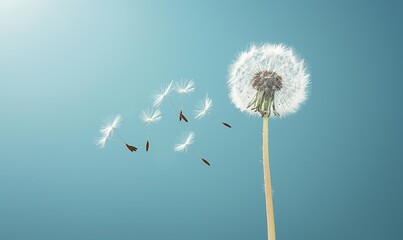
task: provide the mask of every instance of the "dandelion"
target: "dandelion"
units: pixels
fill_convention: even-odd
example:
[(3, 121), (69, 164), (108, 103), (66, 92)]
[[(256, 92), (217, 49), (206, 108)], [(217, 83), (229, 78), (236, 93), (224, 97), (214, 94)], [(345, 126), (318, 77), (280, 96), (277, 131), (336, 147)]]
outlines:
[(227, 123), (222, 121), (217, 117), (213, 114), (211, 112), (212, 106), (213, 108), (213, 103), (211, 99), (206, 95), (205, 99), (200, 101), (197, 105), (196, 108), (196, 110), (194, 112), (194, 118), (197, 119), (202, 119), (204, 116), (209, 115), (221, 123), (225, 126), (229, 128), (231, 128), (231, 125)]
[(152, 109), (147, 109), (145, 112), (144, 110), (140, 116), (140, 117), (146, 125), (147, 127), (147, 135), (146, 148), (146, 152), (148, 152), (150, 144), (149, 138), (151, 125), (156, 123), (156, 122), (160, 121), (162, 117), (159, 109), (151, 110)]
[[(183, 109), (183, 101), (184, 95), (189, 94), (195, 91), (195, 85), (193, 80), (181, 80), (180, 82), (176, 82), (176, 85), (175, 90), (180, 96), (180, 108)], [(184, 114), (182, 109), (181, 111), (180, 109), (179, 117), (179, 121), (183, 120), (186, 122), (188, 122), (188, 120)]]
[(296, 112), (301, 105), (307, 98), (307, 87), (309, 83), (309, 76), (304, 65), (304, 61), (296, 56), (292, 49), (281, 44), (276, 45), (268, 44), (258, 46), (253, 45), (246, 51), (241, 53), (238, 58), (230, 68), (228, 82), (230, 93), (230, 98), (234, 104), (240, 111), (263, 117), (263, 160), (266, 206), (268, 233), (268, 239), (275, 240), (275, 229), (269, 161), (268, 134), (268, 120), (270, 116), (284, 116)]
[(126, 143), (125, 142), (117, 132), (116, 129), (120, 126), (121, 120), (121, 116), (119, 115), (115, 115), (117, 116), (109, 116), (100, 129), (101, 137), (98, 138), (95, 143), (98, 147), (102, 148), (105, 147), (107, 140), (111, 138), (114, 133), (115, 131), (117, 135), (117, 136), (130, 151), (137, 151), (137, 147), (130, 145)]
[(196, 149), (191, 148), (191, 146), (194, 142), (194, 138), (195, 136), (194, 132), (189, 131), (191, 132), (182, 133), (178, 139), (174, 147), (174, 150), (177, 152), (187, 152), (188, 149), (196, 156), (200, 158), (205, 164), (210, 166), (210, 163), (205, 158), (201, 157), (200, 156), (195, 150)]
[(277, 116), (284, 116), (296, 112), (307, 96), (307, 87), (309, 83), (309, 76), (306, 72), (303, 60), (298, 58), (292, 49), (282, 45), (274, 45), (267, 44), (260, 46), (253, 45), (250, 49), (240, 54), (239, 59), (230, 67), (230, 78), (228, 82), (230, 90), (230, 97), (235, 106), (243, 112), (247, 112), (253, 115), (270, 116), (272, 112)]

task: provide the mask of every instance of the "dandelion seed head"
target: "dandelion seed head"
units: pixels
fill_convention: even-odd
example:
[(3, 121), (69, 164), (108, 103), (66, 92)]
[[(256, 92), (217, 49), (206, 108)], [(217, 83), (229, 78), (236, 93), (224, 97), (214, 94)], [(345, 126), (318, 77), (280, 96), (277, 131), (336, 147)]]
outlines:
[(112, 135), (114, 130), (118, 128), (120, 126), (121, 120), (121, 115), (117, 115), (113, 116), (109, 116), (104, 122), (100, 129), (101, 137), (98, 138), (95, 142), (95, 143), (98, 147), (102, 148), (105, 146), (106, 142)]
[(230, 92), (229, 95), (231, 100), (238, 109), (252, 115), (263, 116), (273, 114), (283, 116), (296, 112), (307, 97), (307, 88), (309, 84), (309, 75), (304, 64), (304, 60), (298, 58), (293, 49), (281, 44), (265, 44), (263, 45), (253, 45), (247, 50), (241, 53), (237, 59), (230, 67), (228, 84)]
[(193, 144), (194, 140), (194, 132), (193, 132), (189, 131), (191, 132), (182, 133), (180, 137), (179, 136), (175, 145), (174, 150), (177, 152), (186, 152), (188, 147), (192, 144)]
[(260, 71), (255, 74), (252, 79), (252, 87), (257, 90), (255, 91), (263, 92), (264, 94), (268, 94), (272, 91), (277, 91), (281, 90), (282, 86), (282, 78), (276, 73), (271, 71), (263, 70), (265, 71)]
[(207, 95), (204, 100), (200, 101), (196, 107), (196, 110), (194, 111), (195, 119), (199, 119), (203, 118), (206, 114), (208, 114), (212, 108), (213, 104), (212, 100)]
[(161, 120), (162, 116), (161, 117), (161, 113), (159, 109), (146, 109), (148, 110), (144, 110), (141, 114), (140, 117), (146, 124), (150, 124), (155, 123)]
[(178, 94), (188, 94), (194, 92), (195, 88), (195, 85), (193, 80), (181, 80), (180, 82), (176, 82), (176, 86), (175, 89)]
[(160, 106), (161, 104), (165, 98), (173, 89), (172, 90), (173, 81), (172, 81), (164, 88), (162, 88), (161, 92), (153, 96), (153, 106), (156, 107)]

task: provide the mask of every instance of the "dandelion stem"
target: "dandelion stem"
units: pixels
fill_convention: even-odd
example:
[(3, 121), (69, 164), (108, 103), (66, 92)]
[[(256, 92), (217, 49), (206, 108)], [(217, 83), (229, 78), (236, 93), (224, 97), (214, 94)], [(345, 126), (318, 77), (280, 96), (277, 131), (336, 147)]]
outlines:
[(264, 179), (265, 192), (266, 204), (267, 223), (268, 231), (268, 239), (271, 240), (275, 240), (275, 231), (274, 212), (272, 194), (271, 179), (270, 175), (269, 154), (269, 140), (268, 133), (269, 135), (268, 124), (269, 116), (266, 114), (263, 118), (263, 133), (262, 131), (263, 139), (263, 157)]

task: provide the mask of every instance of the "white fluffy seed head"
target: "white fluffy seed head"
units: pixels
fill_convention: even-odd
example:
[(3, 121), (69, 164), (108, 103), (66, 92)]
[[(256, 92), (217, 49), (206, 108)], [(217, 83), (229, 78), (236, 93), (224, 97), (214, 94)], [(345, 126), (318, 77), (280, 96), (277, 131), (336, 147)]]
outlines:
[(161, 89), (160, 93), (154, 95), (153, 98), (153, 106), (156, 107), (160, 106), (163, 101), (165, 98), (173, 89), (172, 90), (173, 81), (171, 81), (167, 86)]
[(194, 140), (194, 132), (190, 132), (192, 131), (184, 133), (183, 133), (179, 136), (175, 145), (174, 150), (177, 152), (186, 152), (188, 147), (192, 144), (193, 144)]
[(257, 92), (256, 87), (252, 86), (252, 79), (259, 73), (264, 72), (274, 74), (281, 79), (281, 87), (274, 89), (272, 93), (274, 94), (274, 101), (269, 104), (273, 104), (275, 110), (274, 112), (280, 116), (284, 116), (296, 112), (300, 106), (307, 98), (307, 88), (309, 84), (309, 76), (304, 65), (304, 60), (297, 57), (292, 48), (287, 47), (281, 44), (265, 44), (263, 45), (253, 45), (247, 50), (241, 53), (235, 62), (231, 66), (229, 70), (229, 77), (228, 84), (230, 93), (229, 94), (231, 100), (240, 111), (248, 113), (252, 115), (261, 116), (262, 114), (250, 107), (250, 103), (254, 100)]
[(114, 130), (118, 128), (120, 126), (121, 120), (121, 115), (118, 115), (114, 116), (109, 116), (104, 122), (100, 129), (101, 137), (98, 138), (95, 142), (95, 143), (98, 147), (102, 148), (105, 146), (106, 142), (112, 135)]
[(212, 108), (213, 104), (212, 100), (207, 95), (204, 100), (200, 101), (196, 107), (196, 110), (194, 111), (195, 119), (200, 119), (204, 117), (205, 115), (209, 113)]
[(141, 114), (140, 117), (143, 121), (144, 122), (148, 125), (154, 123), (155, 123), (161, 120), (162, 116), (161, 115), (161, 111), (158, 109), (146, 109), (148, 110), (144, 110)]
[(175, 91), (179, 94), (183, 95), (185, 94), (189, 94), (195, 91), (195, 85), (193, 80), (181, 80), (180, 82), (176, 82)]

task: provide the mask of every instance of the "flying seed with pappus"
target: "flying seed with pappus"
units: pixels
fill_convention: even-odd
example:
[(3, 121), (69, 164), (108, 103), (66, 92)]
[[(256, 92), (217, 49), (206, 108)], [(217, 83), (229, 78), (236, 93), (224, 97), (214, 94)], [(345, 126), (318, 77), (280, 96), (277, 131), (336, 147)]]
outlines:
[(197, 104), (196, 109), (194, 112), (195, 119), (202, 119), (204, 116), (209, 115), (217, 121), (224, 125), (224, 126), (228, 128), (232, 128), (232, 126), (228, 123), (220, 120), (217, 116), (210, 112), (213, 106), (213, 103), (211, 99), (206, 95), (205, 99), (201, 101)]
[(195, 135), (194, 132), (185, 132), (187, 133), (182, 133), (178, 138), (176, 143), (174, 147), (174, 150), (177, 152), (187, 152), (188, 149), (197, 157), (203, 161), (206, 165), (210, 166), (210, 163), (205, 158), (201, 157), (201, 155), (197, 153), (195, 149), (190, 146), (194, 143), (194, 139)]
[(131, 145), (127, 144), (119, 134), (116, 129), (120, 126), (121, 120), (121, 116), (119, 115), (115, 115), (117, 116), (111, 116), (105, 121), (103, 125), (100, 129), (101, 137), (96, 140), (96, 145), (100, 147), (100, 148), (104, 148), (108, 139), (110, 139), (115, 132), (121, 142), (132, 152), (137, 150), (137, 148)]
[(151, 125), (156, 123), (162, 119), (161, 113), (159, 109), (151, 110), (152, 109), (148, 109), (144, 111), (143, 111), (140, 117), (146, 125), (147, 131), (146, 151), (147, 153), (149, 150), (150, 144), (149, 137), (150, 139)]
[(180, 82), (176, 82), (175, 85), (175, 90), (179, 96), (179, 109), (181, 109), (179, 115), (179, 121), (184, 120), (184, 122), (188, 123), (188, 119), (187, 118), (184, 114), (183, 112), (184, 102), (184, 96), (190, 94), (195, 91), (195, 85), (193, 80), (181, 80)]
[(154, 108), (159, 107), (160, 107), (164, 100), (167, 99), (170, 104), (175, 110), (179, 112), (179, 121), (186, 119), (184, 122), (188, 122), (187, 119), (183, 113), (183, 111), (175, 104), (169, 96), (170, 93), (174, 90), (179, 94), (181, 95), (180, 100), (181, 101), (182, 101), (183, 95), (191, 92), (194, 91), (194, 83), (190, 84), (190, 85), (187, 83), (183, 86), (177, 83), (175, 83), (176, 87), (173, 87), (174, 82), (172, 80), (166, 87), (161, 89), (161, 91), (157, 94), (153, 95), (153, 104)]

